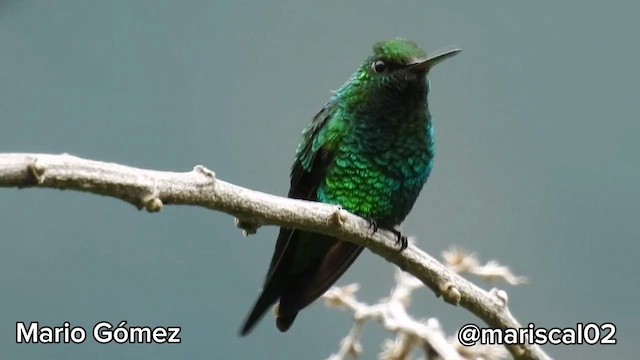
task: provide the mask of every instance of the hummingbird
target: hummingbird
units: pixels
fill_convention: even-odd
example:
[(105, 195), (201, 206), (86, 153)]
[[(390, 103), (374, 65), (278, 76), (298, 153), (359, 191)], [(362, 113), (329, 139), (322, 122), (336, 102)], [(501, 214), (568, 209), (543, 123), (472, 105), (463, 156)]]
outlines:
[[(398, 38), (374, 44), (372, 54), (366, 58), (353, 75), (330, 98), (303, 132), (291, 171), (288, 197), (338, 205), (350, 212), (368, 220), (374, 232), (383, 229), (395, 233), (401, 251), (407, 246), (407, 240), (397, 229), (411, 210), (433, 167), (434, 151), (434, 131), (427, 99), (430, 88), (428, 73), (438, 63), (459, 53), (460, 49), (445, 50), (428, 57), (415, 42)], [(342, 276), (362, 251), (363, 247), (322, 234), (281, 227), (261, 294), (240, 330), (241, 337), (247, 335), (270, 308), (277, 302), (276, 326), (283, 333), (290, 328), (299, 312), (320, 297)]]

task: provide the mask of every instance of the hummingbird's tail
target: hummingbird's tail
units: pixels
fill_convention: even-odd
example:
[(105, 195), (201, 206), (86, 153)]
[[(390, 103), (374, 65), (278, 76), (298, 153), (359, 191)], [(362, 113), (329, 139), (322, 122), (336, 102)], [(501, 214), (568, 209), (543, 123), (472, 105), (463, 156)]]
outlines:
[[(280, 295), (280, 291), (272, 286), (267, 286), (262, 292), (260, 296), (256, 302), (252, 310), (245, 321), (240, 331), (240, 336), (245, 336), (249, 334), (255, 326), (262, 318), (270, 307), (277, 301)], [(288, 326), (292, 325), (290, 322)], [(280, 328), (280, 325), (277, 326)]]
[[(280, 292), (276, 291), (272, 288), (266, 287), (256, 302), (252, 310), (245, 321), (240, 331), (240, 336), (244, 336), (248, 335), (262, 318), (271, 306), (276, 303), (280, 296)], [(284, 314), (277, 312), (276, 325), (281, 332), (286, 332), (292, 325), (298, 313), (297, 311)]]
[[(347, 242), (340, 241), (329, 236), (310, 233), (304, 233), (314, 239), (309, 240), (315, 243), (324, 243), (329, 245), (326, 254), (322, 254), (314, 261), (306, 265), (303, 271), (291, 275), (291, 268), (298, 244), (299, 237), (302, 232), (298, 231), (283, 234), (291, 241), (283, 246), (284, 255), (276, 257), (276, 261), (272, 261), (272, 265), (264, 288), (240, 331), (241, 336), (246, 336), (261, 319), (269, 308), (279, 300), (276, 324), (281, 333), (287, 331), (292, 325), (299, 311), (306, 307), (327, 291), (348, 268), (362, 251), (363, 247)], [(275, 256), (279, 255), (277, 244)]]
[(292, 325), (298, 313), (296, 311), (295, 313), (281, 316), (279, 314), (276, 320), (276, 325), (279, 331), (284, 332), (286, 332)]

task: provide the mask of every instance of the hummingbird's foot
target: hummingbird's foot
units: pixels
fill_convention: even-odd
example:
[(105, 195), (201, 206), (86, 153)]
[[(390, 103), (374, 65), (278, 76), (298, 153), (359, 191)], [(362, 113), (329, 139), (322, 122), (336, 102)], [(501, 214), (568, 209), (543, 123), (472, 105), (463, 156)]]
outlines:
[[(400, 246), (399, 252), (406, 249), (408, 245), (408, 241), (407, 237), (403, 235), (400, 231), (394, 228), (383, 228), (393, 233), (397, 237), (395, 244)], [(372, 233), (375, 234), (378, 230), (380, 228), (379, 225), (375, 219), (371, 217), (365, 219), (369, 222), (369, 228), (372, 229)]]
[(377, 221), (373, 218), (371, 217), (366, 219), (369, 223), (369, 228), (372, 229), (372, 233), (375, 234), (378, 230), (379, 229)]
[(397, 237), (395, 245), (400, 245), (400, 247), (399, 251), (401, 252), (406, 249), (408, 245), (408, 241), (407, 237), (402, 234), (399, 230), (395, 229), (389, 229), (389, 231), (393, 233)]

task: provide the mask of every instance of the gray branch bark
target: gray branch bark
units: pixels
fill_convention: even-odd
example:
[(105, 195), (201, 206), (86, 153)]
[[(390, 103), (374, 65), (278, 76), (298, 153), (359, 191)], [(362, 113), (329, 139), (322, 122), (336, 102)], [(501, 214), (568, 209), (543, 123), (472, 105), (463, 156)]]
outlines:
[[(521, 328), (520, 324), (508, 310), (506, 293), (493, 289), (489, 293), (449, 270), (434, 258), (412, 244), (402, 252), (398, 252), (395, 236), (389, 232), (381, 230), (373, 235), (367, 221), (336, 206), (276, 196), (248, 189), (217, 179), (213, 172), (199, 165), (189, 172), (173, 172), (142, 169), (111, 163), (90, 160), (68, 155), (6, 153), (0, 155), (0, 187), (30, 188), (34, 187), (73, 190), (108, 196), (123, 200), (149, 212), (158, 212), (165, 204), (198, 206), (226, 213), (239, 218), (238, 225), (251, 233), (261, 225), (273, 225), (294, 228), (326, 234), (363, 246), (418, 278), (446, 302), (467, 309), (491, 327), (500, 328)], [(515, 359), (550, 359), (537, 345), (507, 345)]]

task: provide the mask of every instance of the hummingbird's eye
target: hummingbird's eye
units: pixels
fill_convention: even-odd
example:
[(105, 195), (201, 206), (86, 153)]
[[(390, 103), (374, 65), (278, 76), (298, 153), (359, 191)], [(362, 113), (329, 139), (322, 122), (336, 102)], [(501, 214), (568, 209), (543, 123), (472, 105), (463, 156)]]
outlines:
[(379, 60), (377, 61), (375, 61), (372, 65), (372, 70), (376, 73), (382, 73), (387, 70), (387, 66), (383, 61)]

